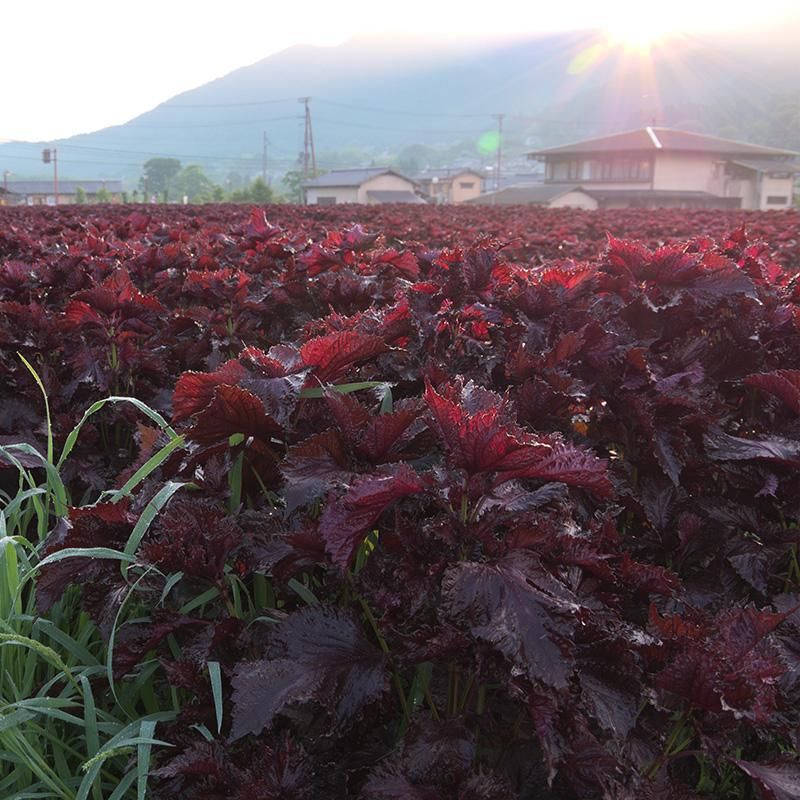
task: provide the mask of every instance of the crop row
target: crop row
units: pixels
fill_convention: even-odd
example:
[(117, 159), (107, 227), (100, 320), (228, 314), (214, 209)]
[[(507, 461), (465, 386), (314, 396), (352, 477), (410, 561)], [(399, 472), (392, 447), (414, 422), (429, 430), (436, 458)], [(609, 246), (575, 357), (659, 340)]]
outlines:
[[(152, 797), (219, 798), (602, 798), (800, 797), (800, 564), (800, 289), (797, 215), (664, 212), (625, 211), (600, 214), (532, 209), (276, 208), (274, 215), (220, 207), (199, 209), (20, 210), (1, 218), (0, 248), (0, 444), (27, 442), (17, 461), (34, 472), (48, 448), (39, 378), (48, 400), (54, 446), (71, 450), (58, 466), (70, 506), (37, 547), (36, 609), (44, 616), (69, 609), (92, 620), (109, 669), (86, 678), (99, 707), (147, 686), (126, 711), (159, 720), (151, 777)], [(135, 397), (149, 409), (119, 400), (97, 408), (68, 439), (89, 405), (109, 396)], [(7, 455), (0, 476), (10, 496), (18, 480)]]

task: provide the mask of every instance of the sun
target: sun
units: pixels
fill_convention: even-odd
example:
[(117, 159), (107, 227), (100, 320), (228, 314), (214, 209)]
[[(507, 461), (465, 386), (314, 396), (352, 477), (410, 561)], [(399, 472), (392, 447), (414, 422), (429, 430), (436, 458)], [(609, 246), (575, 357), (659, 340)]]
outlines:
[(666, 36), (668, 32), (660, 21), (652, 15), (647, 15), (634, 11), (630, 7), (623, 13), (619, 13), (607, 20), (604, 27), (611, 45), (620, 45), (627, 50), (642, 54), (646, 54)]

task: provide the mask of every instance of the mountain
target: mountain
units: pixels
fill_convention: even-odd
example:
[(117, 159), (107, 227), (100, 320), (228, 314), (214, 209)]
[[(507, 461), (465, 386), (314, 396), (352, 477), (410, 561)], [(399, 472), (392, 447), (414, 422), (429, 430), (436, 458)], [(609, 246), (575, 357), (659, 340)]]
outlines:
[(122, 125), (49, 143), (0, 143), (0, 168), (21, 175), (50, 175), (50, 168), (40, 163), (43, 146), (58, 147), (60, 173), (66, 178), (121, 178), (134, 187), (143, 163), (152, 156), (174, 156), (186, 163), (197, 163), (219, 180), (232, 171), (254, 177), (261, 172), (264, 134), (268, 136), (268, 169), (275, 174), (296, 167), (304, 136), (303, 106), (297, 99), (309, 95), (314, 137), (320, 167), (372, 159), (383, 163), (415, 144), (421, 159), (436, 151), (467, 161), (492, 163), (496, 115), (503, 112), (504, 152), (509, 159), (531, 149), (635, 127), (650, 122), (800, 149), (797, 133), (800, 70), (792, 50), (753, 37), (672, 39), (644, 54), (611, 44), (599, 32), (583, 31), (489, 41), (451, 40), (441, 37), (358, 37), (336, 47), (295, 46), (179, 95)]

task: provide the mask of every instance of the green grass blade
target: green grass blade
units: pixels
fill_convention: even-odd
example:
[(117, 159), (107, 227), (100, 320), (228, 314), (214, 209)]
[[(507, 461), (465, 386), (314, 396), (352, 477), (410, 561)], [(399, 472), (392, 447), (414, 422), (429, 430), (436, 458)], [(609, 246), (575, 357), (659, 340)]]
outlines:
[(130, 770), (123, 778), (108, 798), (108, 800), (123, 800), (126, 796), (126, 794), (138, 777), (138, 770)]
[[(147, 741), (137, 745), (137, 800), (146, 800), (146, 793), (152, 746), (151, 742)], [(140, 737), (144, 739), (151, 739), (155, 731), (156, 722), (152, 720), (143, 720), (140, 727)]]
[(47, 459), (50, 464), (53, 464), (53, 439), (51, 417), (48, 396), (40, 377), (33, 367), (21, 353), (16, 353), (33, 377), (40, 390), (44, 400), (46, 414), (47, 436)]
[(393, 397), (391, 385), (387, 383), (382, 398), (380, 408), (380, 414), (388, 414), (393, 412)]
[(145, 479), (167, 459), (175, 450), (184, 445), (185, 441), (185, 437), (178, 435), (143, 464), (120, 489), (110, 494), (110, 502), (115, 503), (124, 497), (128, 496), (135, 487)]
[(367, 389), (382, 387), (388, 384), (384, 381), (365, 381), (361, 382), (335, 385), (312, 387), (304, 388), (299, 395), (303, 399), (309, 399), (322, 398), (324, 389), (327, 388), (346, 394)]
[[(66, 491), (57, 468), (32, 446), (26, 443), (19, 443), (10, 445), (0, 446), (0, 453), (10, 460), (27, 482), (31, 489), (39, 488), (30, 474), (16, 457), (16, 453), (27, 455), (40, 461), (42, 468), (46, 470), (47, 480), (47, 489), (54, 498), (56, 503), (55, 512), (57, 516), (64, 516), (67, 512), (67, 500)], [(40, 502), (38, 497), (32, 495), (31, 499), (35, 506)]]
[(305, 601), (308, 605), (315, 605), (319, 604), (319, 600), (310, 588), (301, 583), (294, 578), (291, 578), (288, 582), (288, 586)]
[(96, 755), (100, 748), (100, 742), (96, 709), (94, 697), (89, 680), (85, 676), (81, 676), (81, 684), (83, 697), (86, 749), (87, 761)]
[(74, 447), (81, 429), (88, 419), (108, 404), (127, 403), (132, 405), (154, 422), (169, 435), (170, 439), (178, 437), (173, 429), (160, 414), (136, 398), (121, 396), (112, 396), (93, 403), (84, 413), (81, 419), (67, 437), (60, 457), (56, 466), (59, 470)]
[[(147, 504), (129, 537), (123, 552), (129, 557), (130, 561), (134, 560), (135, 553), (141, 541), (153, 520), (176, 492), (182, 488), (195, 485), (187, 482), (168, 481)], [(123, 574), (127, 576), (127, 567), (129, 562), (123, 562), (122, 567)]]
[(220, 664), (216, 661), (209, 661), (208, 667), (215, 709), (217, 725), (217, 734), (221, 733), (223, 718), (223, 697)]

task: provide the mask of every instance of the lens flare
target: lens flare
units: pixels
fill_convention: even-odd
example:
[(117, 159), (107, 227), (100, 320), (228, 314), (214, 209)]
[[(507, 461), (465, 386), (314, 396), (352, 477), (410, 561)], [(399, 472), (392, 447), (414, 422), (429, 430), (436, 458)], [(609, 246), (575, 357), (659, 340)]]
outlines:
[(653, 16), (645, 14), (638, 10), (627, 9), (625, 13), (619, 13), (609, 19), (605, 27), (611, 45), (620, 45), (627, 50), (646, 55), (669, 32), (664, 23)]
[(477, 151), (483, 155), (490, 155), (497, 152), (500, 144), (500, 134), (496, 131), (490, 131), (482, 134), (479, 138), (477, 144)]
[(607, 53), (608, 49), (606, 45), (598, 43), (584, 49), (573, 58), (567, 68), (568, 75), (578, 75), (586, 71), (598, 63)]

